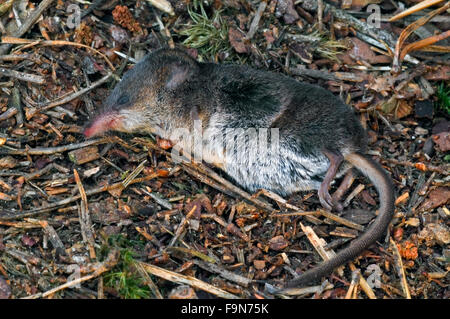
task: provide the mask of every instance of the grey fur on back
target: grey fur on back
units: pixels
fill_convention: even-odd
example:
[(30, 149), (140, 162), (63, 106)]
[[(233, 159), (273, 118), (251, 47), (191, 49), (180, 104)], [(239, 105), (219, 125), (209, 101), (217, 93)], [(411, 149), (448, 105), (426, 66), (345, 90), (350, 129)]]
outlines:
[[(255, 129), (265, 128), (270, 129), (279, 128), (279, 151), (263, 153), (256, 144), (249, 141), (243, 151), (228, 152), (224, 171), (240, 185), (253, 192), (258, 189), (263, 188), (285, 195), (301, 190), (318, 189), (329, 164), (328, 159), (321, 153), (325, 149), (338, 151), (344, 155), (355, 151), (364, 152), (366, 145), (366, 134), (356, 118), (351, 108), (329, 92), (318, 86), (299, 82), (280, 74), (259, 71), (243, 66), (207, 64), (200, 64), (202, 74), (214, 75), (202, 80), (210, 92), (217, 92), (217, 104), (206, 128), (224, 137), (228, 128)], [(237, 140), (245, 140), (246, 131), (238, 135)]]

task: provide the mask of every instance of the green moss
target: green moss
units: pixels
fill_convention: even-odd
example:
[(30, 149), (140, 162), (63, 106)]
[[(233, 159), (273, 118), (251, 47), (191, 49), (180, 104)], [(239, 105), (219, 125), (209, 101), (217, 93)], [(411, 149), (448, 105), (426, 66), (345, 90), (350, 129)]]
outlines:
[(106, 273), (104, 277), (105, 281), (105, 286), (110, 287), (118, 291), (120, 296), (125, 299), (133, 299), (150, 298), (152, 295), (150, 289), (145, 283), (145, 279), (140, 276), (136, 269), (136, 262), (135, 257), (137, 256), (136, 249), (140, 250), (144, 248), (144, 243), (141, 241), (133, 240), (129, 240), (122, 235), (109, 236), (106, 246), (104, 244), (100, 250), (100, 255), (106, 255), (109, 250), (113, 247), (120, 250), (120, 256), (118, 264), (110, 271)]
[(338, 61), (337, 55), (347, 49), (347, 47), (342, 41), (330, 40), (328, 33), (320, 33), (318, 30), (308, 35), (312, 37), (317, 37), (321, 40), (317, 43), (314, 52), (323, 58), (329, 59), (334, 61)]
[(438, 87), (437, 90), (437, 94), (436, 92), (437, 99), (436, 106), (438, 110), (439, 111), (443, 112), (445, 116), (450, 116), (450, 88), (447, 83), (442, 82)]
[[(228, 38), (228, 26), (221, 17), (221, 10), (214, 11), (211, 18), (209, 18), (201, 2), (200, 2), (187, 10), (192, 21), (192, 23), (185, 25), (185, 29), (181, 30), (179, 34), (187, 37), (183, 42), (184, 45), (188, 47), (198, 49), (200, 57), (207, 60), (216, 60), (216, 55), (222, 52), (226, 52), (230, 53), (231, 47)], [(200, 9), (200, 12), (197, 12), (196, 7)]]

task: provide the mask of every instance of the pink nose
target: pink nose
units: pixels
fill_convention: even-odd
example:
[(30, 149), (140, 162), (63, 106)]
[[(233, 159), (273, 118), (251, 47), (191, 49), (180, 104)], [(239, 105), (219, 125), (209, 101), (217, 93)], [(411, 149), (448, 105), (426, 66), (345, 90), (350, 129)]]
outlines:
[(94, 137), (103, 133), (110, 130), (119, 130), (121, 127), (121, 116), (116, 112), (109, 112), (100, 115), (96, 117), (94, 121), (84, 130), (83, 134), (88, 138)]

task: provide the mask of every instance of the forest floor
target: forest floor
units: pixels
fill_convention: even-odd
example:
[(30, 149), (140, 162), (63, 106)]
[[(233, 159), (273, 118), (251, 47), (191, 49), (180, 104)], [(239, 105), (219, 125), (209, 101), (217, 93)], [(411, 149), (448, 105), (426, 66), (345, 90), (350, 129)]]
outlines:
[[(54, 1), (0, 0), (0, 200), (0, 298), (324, 298), (449, 298), (450, 242), (449, 220), (450, 184), (450, 86), (449, 2), (424, 0), (421, 8), (405, 12), (419, 0), (302, 0), (245, 1), (241, 0), (188, 1), (138, 0)], [(369, 155), (388, 171), (394, 182), (396, 194), (395, 215), (386, 235), (353, 261), (313, 285), (294, 290), (288, 295), (274, 295), (274, 290), (344, 247), (368, 226), (378, 206), (378, 195), (370, 182), (359, 175), (344, 198), (345, 204), (362, 212), (355, 216), (347, 208), (342, 215), (322, 210), (316, 191), (298, 193), (285, 198), (246, 193), (215, 168), (172, 161), (168, 143), (156, 136), (115, 133), (87, 140), (82, 130), (126, 71), (146, 54), (161, 47), (184, 48), (200, 61), (242, 64), (287, 75), (326, 88), (352, 106), (369, 134)], [(402, 11), (406, 15), (390, 19)]]

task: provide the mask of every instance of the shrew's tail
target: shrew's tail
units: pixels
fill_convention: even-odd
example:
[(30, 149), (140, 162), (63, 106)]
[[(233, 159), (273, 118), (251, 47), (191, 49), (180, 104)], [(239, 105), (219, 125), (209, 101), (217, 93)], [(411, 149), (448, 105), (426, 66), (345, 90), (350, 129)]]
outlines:
[(366, 176), (367, 176), (374, 185), (379, 195), (380, 206), (378, 215), (367, 231), (358, 238), (351, 242), (349, 246), (340, 251), (333, 257), (329, 260), (322, 263), (318, 266), (312, 269), (307, 271), (286, 285), (290, 288), (303, 286), (308, 283), (319, 279), (324, 276), (329, 274), (337, 267), (359, 256), (363, 251), (378, 240), (383, 234), (387, 228), (394, 214), (394, 201), (395, 201), (393, 184), (391, 179), (380, 165), (364, 155), (357, 153), (353, 153), (345, 156), (345, 159)]

